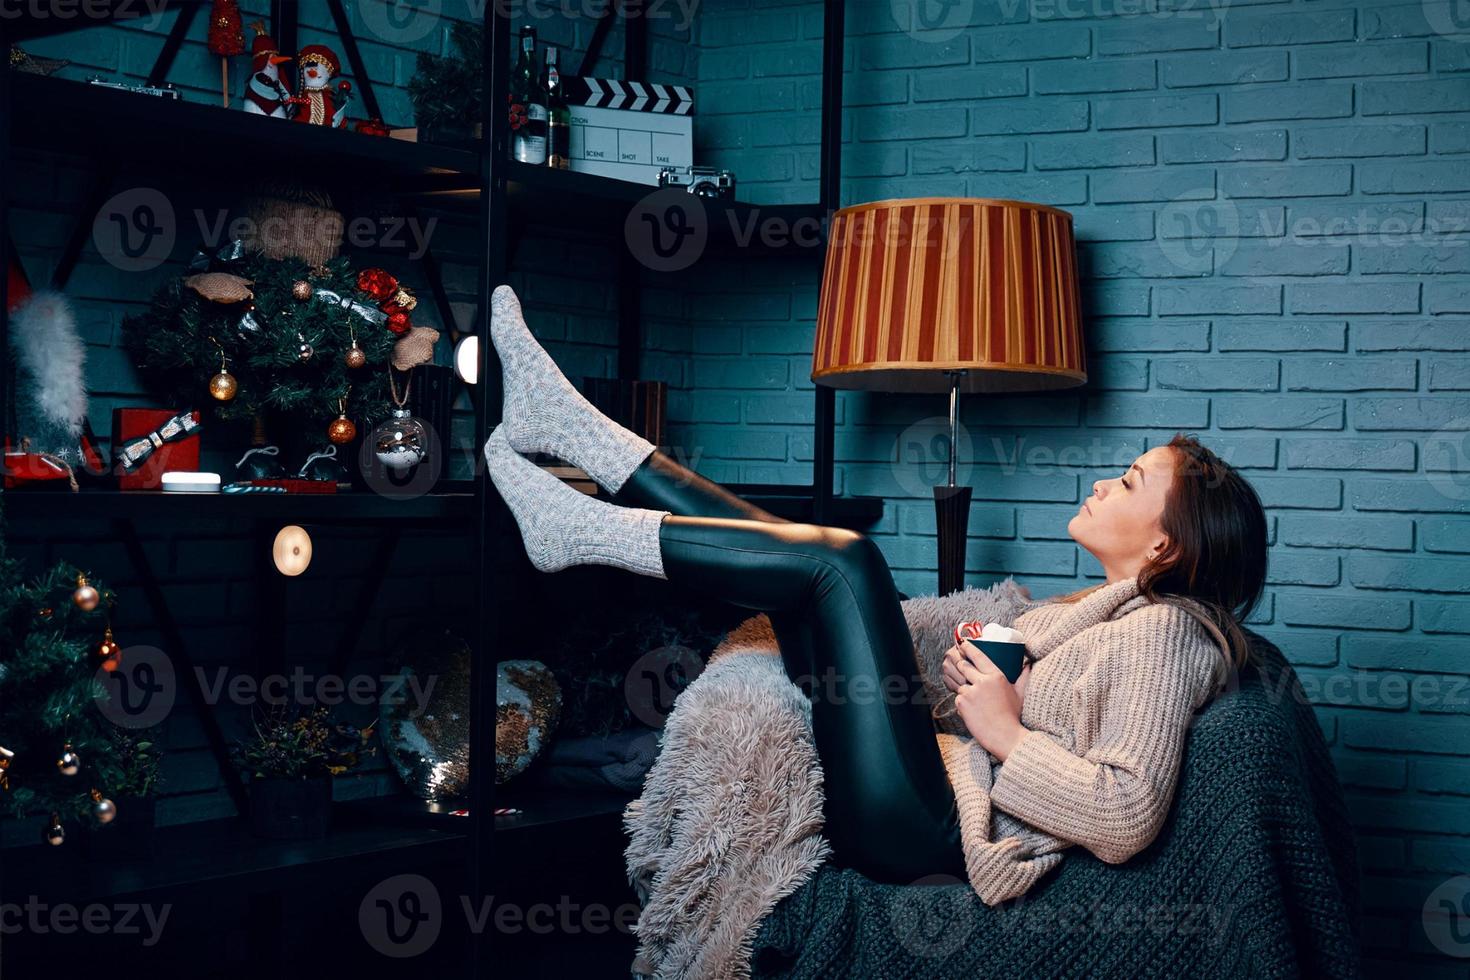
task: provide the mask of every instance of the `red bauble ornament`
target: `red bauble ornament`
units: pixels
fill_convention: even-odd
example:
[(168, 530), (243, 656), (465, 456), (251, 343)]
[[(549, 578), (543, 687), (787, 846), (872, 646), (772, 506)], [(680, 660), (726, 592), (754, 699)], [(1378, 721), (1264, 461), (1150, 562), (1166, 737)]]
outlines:
[(374, 117), (370, 119), (359, 120), (355, 124), (355, 130), (360, 133), (375, 136), (386, 137), (390, 135), (389, 127), (380, 118)]
[(368, 294), (380, 303), (392, 297), (398, 288), (398, 283), (395, 277), (384, 270), (379, 268), (369, 268), (359, 273), (357, 284), (358, 289)]
[(389, 313), (386, 326), (388, 330), (396, 334), (404, 334), (412, 327), (408, 313), (401, 311)]
[(210, 53), (223, 57), (237, 56), (244, 53), (246, 49), (243, 33), (242, 15), (237, 0), (213, 0), (210, 17), (207, 46)]

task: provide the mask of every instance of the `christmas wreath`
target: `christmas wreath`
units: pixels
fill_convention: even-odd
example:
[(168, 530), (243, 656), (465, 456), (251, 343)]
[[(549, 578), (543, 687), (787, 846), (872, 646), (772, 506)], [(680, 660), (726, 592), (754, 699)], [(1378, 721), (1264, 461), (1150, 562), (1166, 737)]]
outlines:
[(211, 259), (199, 255), (189, 273), (160, 287), (147, 311), (124, 320), (124, 339), (149, 387), (175, 405), (198, 405), (210, 394), (216, 417), (222, 421), (256, 418), (267, 412), (287, 416), (303, 423), (325, 422), (343, 414), (373, 423), (390, 414), (389, 364), (405, 367), (407, 359), (394, 346), (411, 335), (417, 364), (425, 359), (410, 316), (417, 303), (411, 291), (382, 269), (353, 270), (345, 258), (334, 258), (316, 267), (297, 257), (272, 258), (233, 243)]

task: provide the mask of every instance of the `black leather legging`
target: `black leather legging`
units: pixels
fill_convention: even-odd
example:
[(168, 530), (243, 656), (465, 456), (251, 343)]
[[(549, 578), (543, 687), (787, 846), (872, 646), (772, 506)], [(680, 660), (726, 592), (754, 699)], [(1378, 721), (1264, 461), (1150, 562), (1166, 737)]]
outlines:
[(813, 738), (824, 773), (825, 829), (837, 861), (879, 881), (906, 883), (936, 873), (965, 876), (954, 797), (938, 751), (929, 709), (912, 651), (912, 643), (891, 574), (876, 543), (856, 531), (786, 521), (742, 499), (657, 451), (639, 466), (614, 498), (621, 504), (671, 511), (660, 528), (661, 553), (667, 579), (743, 607), (768, 613), (788, 675), (795, 681), (811, 678)]

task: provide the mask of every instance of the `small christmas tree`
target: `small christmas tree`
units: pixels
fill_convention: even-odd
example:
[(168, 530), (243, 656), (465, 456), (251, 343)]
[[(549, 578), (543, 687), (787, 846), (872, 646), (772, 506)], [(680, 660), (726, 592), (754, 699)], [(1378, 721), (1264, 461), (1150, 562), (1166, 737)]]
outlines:
[(68, 563), (59, 563), (35, 580), (25, 580), (20, 564), (8, 556), (0, 515), (0, 809), (18, 819), (34, 813), (50, 814), (46, 838), (59, 844), (64, 834), (59, 821), (83, 817), (106, 824), (116, 813), (111, 797), (146, 792), (156, 775), (157, 755), (150, 743), (117, 728), (98, 710), (97, 699), (107, 694), (95, 678), (100, 667), (117, 665), (119, 653), (112, 644), (108, 615), (115, 602), (115, 594)]

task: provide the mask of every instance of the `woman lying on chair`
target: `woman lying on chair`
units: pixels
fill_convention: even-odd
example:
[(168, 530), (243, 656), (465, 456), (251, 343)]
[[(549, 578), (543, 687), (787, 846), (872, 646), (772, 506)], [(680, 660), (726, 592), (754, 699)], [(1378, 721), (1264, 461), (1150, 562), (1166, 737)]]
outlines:
[[(880, 881), (906, 882), (932, 873), (966, 874), (955, 799), (939, 750), (898, 593), (879, 547), (861, 532), (782, 520), (677, 463), (646, 441), (603, 416), (575, 390), (526, 328), (515, 293), (503, 285), (492, 296), (492, 336), (503, 368), (504, 418), (484, 446), (490, 475), (514, 516), (533, 566), (547, 573), (577, 564), (605, 564), (672, 581), (769, 616), (790, 677), (836, 677), (838, 690), (813, 700), (812, 727), (826, 792), (825, 829), (838, 861)], [(1124, 861), (1154, 839), (1168, 811), (1190, 719), (1249, 652), (1240, 624), (1260, 598), (1266, 571), (1266, 524), (1259, 498), (1234, 470), (1190, 437), (1180, 436), (1141, 455), (1121, 475), (1097, 482), (1068, 525), (1069, 534), (1100, 561), (1107, 581), (1083, 591), (1033, 604), (1016, 621), (1033, 660), (1014, 685), (971, 644), (948, 650), (942, 672), (967, 730), (1001, 765), (990, 796), (995, 806), (1110, 863)], [(546, 451), (584, 469), (616, 502), (599, 501), (565, 485), (520, 454)], [(882, 697), (842, 696), (842, 687), (858, 681)]]

